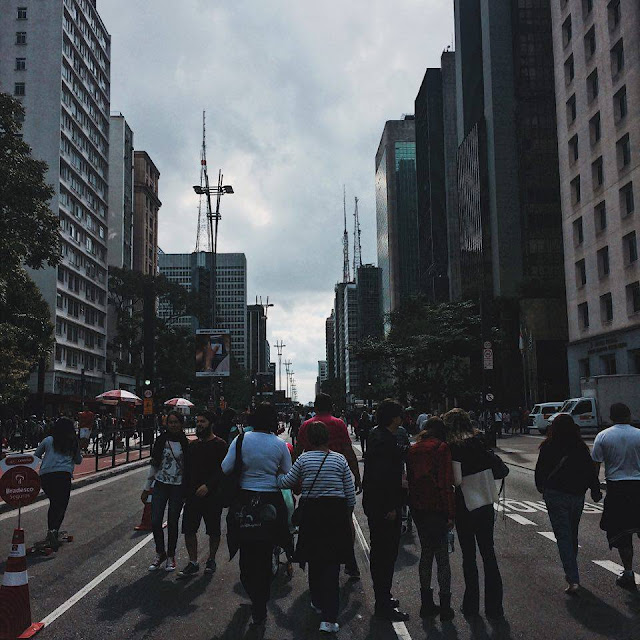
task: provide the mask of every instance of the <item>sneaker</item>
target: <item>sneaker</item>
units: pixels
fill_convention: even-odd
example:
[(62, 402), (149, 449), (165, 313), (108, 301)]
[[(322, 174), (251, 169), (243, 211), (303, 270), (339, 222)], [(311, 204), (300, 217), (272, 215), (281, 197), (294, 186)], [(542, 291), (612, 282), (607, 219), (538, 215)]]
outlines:
[(329, 633), (338, 633), (340, 628), (338, 623), (333, 622), (326, 622), (321, 622), (319, 627), (319, 631)]
[(165, 553), (161, 553), (163, 554), (156, 554), (156, 557), (153, 563), (149, 566), (148, 570), (150, 571), (154, 571), (158, 570), (167, 557)]
[(217, 567), (215, 559), (211, 558), (207, 560), (205, 567), (205, 573), (207, 574), (211, 574), (215, 572)]
[(616, 584), (622, 588), (631, 591), (637, 591), (637, 586), (635, 581), (635, 577), (633, 572), (627, 573), (625, 570), (616, 580)]
[(167, 572), (171, 572), (175, 570), (176, 568), (176, 564), (175, 557), (167, 557), (166, 560), (165, 567), (165, 571)]
[(315, 613), (319, 615), (322, 614), (322, 610), (318, 607), (312, 602), (310, 604), (311, 608)]
[(190, 561), (177, 575), (178, 578), (183, 578), (190, 577), (198, 573), (199, 569), (199, 563)]
[(580, 585), (577, 583), (570, 583), (565, 589), (565, 593), (569, 595), (576, 595), (580, 588)]

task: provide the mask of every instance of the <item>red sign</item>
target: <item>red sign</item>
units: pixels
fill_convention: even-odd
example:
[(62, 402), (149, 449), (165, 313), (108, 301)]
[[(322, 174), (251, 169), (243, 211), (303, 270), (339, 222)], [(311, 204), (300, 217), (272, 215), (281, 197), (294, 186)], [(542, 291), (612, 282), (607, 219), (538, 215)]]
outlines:
[(35, 501), (40, 491), (41, 485), (40, 478), (37, 472), (29, 467), (23, 466), (15, 466), (4, 473), (0, 479), (0, 497), (8, 504), (12, 506), (25, 506), (30, 504)]

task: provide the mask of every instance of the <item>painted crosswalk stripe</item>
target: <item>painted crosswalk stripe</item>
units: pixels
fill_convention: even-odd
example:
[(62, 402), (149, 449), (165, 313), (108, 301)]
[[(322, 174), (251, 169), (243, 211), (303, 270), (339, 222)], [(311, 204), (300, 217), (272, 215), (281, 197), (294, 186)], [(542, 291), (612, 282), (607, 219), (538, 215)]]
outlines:
[[(538, 531), (537, 533), (550, 540), (555, 543), (557, 540), (553, 532), (548, 532)], [(581, 545), (578, 545), (579, 548), (581, 548)]]
[[(605, 569), (618, 576), (624, 571), (624, 567), (612, 561), (606, 560), (593, 560), (592, 562), (597, 565)], [(637, 584), (640, 582), (640, 574), (634, 573), (635, 580)]]
[(506, 513), (505, 515), (520, 524), (525, 525), (532, 525), (536, 526), (536, 523), (524, 517), (517, 514)]

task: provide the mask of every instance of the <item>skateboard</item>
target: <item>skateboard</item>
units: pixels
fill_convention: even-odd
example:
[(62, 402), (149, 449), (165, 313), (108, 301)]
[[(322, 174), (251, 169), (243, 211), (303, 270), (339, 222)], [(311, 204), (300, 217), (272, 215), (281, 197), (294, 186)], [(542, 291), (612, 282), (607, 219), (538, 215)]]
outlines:
[[(27, 554), (33, 554), (37, 553), (48, 556), (56, 552), (50, 545), (48, 541), (44, 540), (35, 543), (34, 545), (27, 549)], [(66, 531), (60, 531), (58, 534), (58, 540), (61, 546), (65, 543), (73, 542), (74, 537)]]

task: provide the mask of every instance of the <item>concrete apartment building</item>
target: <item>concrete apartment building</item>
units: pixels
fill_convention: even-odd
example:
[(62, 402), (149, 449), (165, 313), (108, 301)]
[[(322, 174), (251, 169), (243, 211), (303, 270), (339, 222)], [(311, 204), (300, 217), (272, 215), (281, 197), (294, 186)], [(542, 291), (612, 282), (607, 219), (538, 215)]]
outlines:
[(416, 184), (416, 145), (414, 116), (408, 115), (402, 119), (386, 122), (375, 158), (375, 175), (378, 265), (382, 271), (382, 289), (383, 313), (388, 314), (399, 306), (406, 298), (419, 293), (418, 244), (418, 224)]
[[(231, 333), (232, 353), (238, 365), (247, 368), (247, 269), (245, 253), (218, 253), (216, 263), (216, 328), (229, 329)], [(170, 254), (159, 251), (159, 272), (171, 281), (181, 285), (190, 291), (206, 291), (208, 296), (212, 254), (205, 252), (196, 252), (188, 254)], [(193, 331), (199, 328), (210, 328), (200, 325), (197, 318), (190, 316), (174, 317), (173, 311), (167, 302), (159, 301), (158, 317), (167, 321), (173, 326), (181, 326)]]
[(580, 377), (621, 373), (640, 373), (640, 269), (637, 244), (640, 233), (640, 218), (636, 203), (640, 202), (640, 5), (637, 0), (561, 0), (552, 4), (554, 58), (565, 259), (566, 294), (569, 326), (568, 360), (571, 395), (580, 394)]
[(134, 151), (134, 226), (133, 269), (147, 275), (155, 275), (158, 271), (158, 232), (159, 210), (162, 204), (158, 195), (158, 184), (160, 173), (150, 157), (146, 151)]
[(50, 207), (59, 214), (62, 263), (57, 267), (29, 272), (49, 306), (55, 331), (55, 346), (44, 373), (44, 390), (35, 373), (30, 380), (31, 391), (43, 393), (48, 412), (78, 406), (82, 397), (102, 393), (106, 353), (108, 189), (110, 82), (110, 36), (97, 11), (95, 0), (6, 1), (2, 3), (0, 22), (0, 90), (18, 98), (25, 108), (24, 139), (32, 147), (34, 157), (48, 163), (46, 180), (56, 188)]

